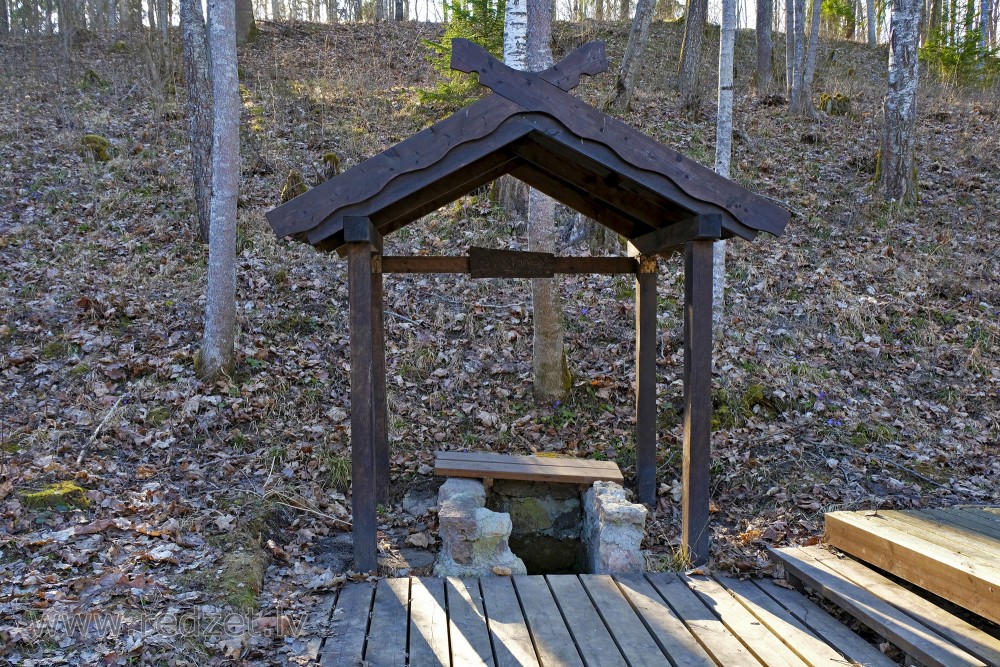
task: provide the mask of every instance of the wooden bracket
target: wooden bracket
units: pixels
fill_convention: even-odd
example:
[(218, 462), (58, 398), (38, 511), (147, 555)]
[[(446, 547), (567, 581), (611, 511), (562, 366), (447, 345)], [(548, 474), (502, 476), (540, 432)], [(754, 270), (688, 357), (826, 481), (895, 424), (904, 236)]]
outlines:
[(644, 255), (665, 254), (682, 250), (685, 243), (697, 240), (719, 240), (722, 236), (722, 216), (718, 214), (701, 214), (662, 228), (638, 237), (629, 241)]
[(345, 243), (369, 243), (380, 253), (383, 245), (383, 240), (381, 234), (368, 217), (346, 216), (345, 215), (343, 225)]

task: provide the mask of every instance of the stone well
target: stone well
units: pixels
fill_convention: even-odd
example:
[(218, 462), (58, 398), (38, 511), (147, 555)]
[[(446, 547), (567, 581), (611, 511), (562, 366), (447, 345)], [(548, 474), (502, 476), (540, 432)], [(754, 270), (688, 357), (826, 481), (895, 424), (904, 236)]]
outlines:
[(644, 571), (644, 560), (640, 548), (647, 508), (627, 501), (625, 490), (617, 483), (600, 481), (582, 491), (578, 485), (507, 480), (496, 480), (488, 488), (481, 480), (450, 478), (439, 490), (439, 530), (442, 546), (435, 567), (437, 576), (479, 576), (493, 574), (626, 573)]

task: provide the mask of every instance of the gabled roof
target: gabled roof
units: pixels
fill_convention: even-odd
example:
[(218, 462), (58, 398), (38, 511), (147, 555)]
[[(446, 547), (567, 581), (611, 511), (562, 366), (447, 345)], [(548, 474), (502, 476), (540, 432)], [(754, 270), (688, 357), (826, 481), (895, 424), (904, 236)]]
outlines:
[(453, 69), (479, 72), (480, 83), (492, 89), (494, 93), (265, 214), (277, 236), (293, 236), (329, 251), (343, 246), (344, 216), (367, 217), (384, 236), (457, 199), (504, 174), (510, 174), (637, 243), (643, 252), (656, 252), (670, 238), (690, 238), (691, 229), (702, 238), (738, 236), (752, 240), (760, 230), (780, 236), (789, 218), (789, 212), (568, 94), (583, 74), (592, 75), (607, 69), (603, 42), (585, 44), (549, 70), (537, 74), (509, 69), (471, 41), (453, 39)]

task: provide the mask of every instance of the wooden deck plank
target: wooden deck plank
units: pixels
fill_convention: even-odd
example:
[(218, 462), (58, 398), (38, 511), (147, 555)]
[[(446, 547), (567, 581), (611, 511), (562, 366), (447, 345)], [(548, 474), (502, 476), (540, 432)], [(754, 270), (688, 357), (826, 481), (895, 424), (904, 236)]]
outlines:
[(883, 654), (875, 647), (853, 632), (845, 625), (800, 593), (782, 587), (772, 581), (756, 581), (755, 585), (789, 612), (818, 636), (844, 653), (851, 662), (870, 667), (898, 667), (895, 662)]
[(761, 666), (761, 664), (725, 626), (691, 589), (673, 573), (649, 573), (646, 577), (663, 599), (667, 601), (674, 611), (683, 621), (698, 641), (719, 665)]
[(372, 667), (399, 667), (406, 664), (409, 588), (409, 579), (403, 578), (380, 579), (376, 588), (370, 628), (365, 656), (365, 662)]
[(839, 558), (828, 551), (816, 551), (813, 555), (817, 560), (886, 601), (901, 611), (913, 617), (945, 638), (989, 664), (1000, 665), (1000, 640), (985, 633), (964, 620), (946, 611), (932, 602), (900, 586), (888, 578), (850, 558)]
[(770, 667), (808, 667), (806, 663), (777, 637), (719, 583), (709, 578), (681, 575), (680, 577), (699, 597), (705, 605), (715, 613), (730, 632), (741, 641), (748, 650), (759, 660)]
[(354, 667), (361, 662), (365, 645), (365, 640), (374, 589), (369, 583), (352, 583), (344, 586), (340, 591), (330, 622), (330, 633), (325, 640), (321, 650), (320, 663), (321, 667)]
[(716, 581), (726, 590), (779, 640), (807, 664), (813, 667), (843, 667), (845, 660), (845, 655), (835, 649), (795, 618), (793, 614), (751, 582), (732, 578), (716, 577)]
[(600, 469), (567, 465), (555, 465), (532, 462), (525, 462), (514, 465), (503, 463), (471, 461), (455, 459), (440, 459), (435, 462), (435, 474), (439, 476), (459, 477), (509, 479), (544, 482), (587, 484), (603, 480), (623, 483), (623, 477), (619, 469)]
[(544, 667), (556, 666), (575, 667), (584, 665), (552, 594), (543, 577), (537, 576), (515, 576), (513, 580), (528, 626), (540, 664)]
[(705, 667), (716, 664), (675, 613), (642, 574), (615, 575), (617, 582), (624, 595), (638, 614), (647, 630), (654, 638), (662, 652), (667, 655), (676, 667)]
[(489, 577), (481, 577), (479, 581), (482, 592), (484, 608), (497, 667), (538, 666), (538, 660), (510, 577)]
[(302, 655), (314, 661), (319, 659), (324, 639), (328, 632), (330, 620), (340, 590), (336, 590), (323, 596), (317, 605), (316, 610), (313, 614), (316, 618), (315, 634), (303, 638), (304, 649)]
[(453, 664), (474, 667), (493, 667), (494, 662), (490, 639), (482, 602), (482, 598), (477, 579), (446, 578), (445, 589), (448, 608), (449, 635)]
[(581, 575), (580, 579), (599, 613), (631, 667), (670, 667), (670, 662), (661, 652), (655, 640), (649, 633), (629, 603), (625, 598), (612, 577), (607, 575)]
[(834, 512), (826, 515), (827, 536), (831, 544), (840, 549), (987, 618), (1000, 623), (1000, 569), (976, 555), (939, 545), (929, 539), (895, 528), (888, 519), (849, 512)]
[(994, 519), (992, 514), (980, 508), (961, 506), (960, 507), (940, 508), (923, 510), (927, 513), (958, 524), (981, 533), (995, 539), (1000, 539), (1000, 519)]
[(990, 566), (995, 562), (997, 550), (1000, 549), (1000, 542), (982, 534), (932, 516), (918, 512), (904, 511), (880, 511), (879, 515), (886, 518), (892, 526), (902, 531), (911, 533), (942, 546), (984, 561)]
[(985, 663), (941, 638), (933, 631), (909, 616), (903, 614), (887, 603), (863, 588), (839, 575), (811, 556), (810, 548), (784, 548), (770, 550), (789, 572), (874, 630), (929, 667), (956, 667), (963, 665), (985, 667)]
[(566, 621), (568, 628), (587, 667), (608, 667), (627, 664), (618, 647), (597, 611), (590, 600), (580, 580), (574, 575), (549, 575), (545, 577), (556, 601)]
[(448, 634), (447, 611), (444, 580), (439, 578), (412, 578), (410, 586), (410, 619), (408, 653), (410, 665), (439, 665), (445, 667), (450, 667), (451, 659)]

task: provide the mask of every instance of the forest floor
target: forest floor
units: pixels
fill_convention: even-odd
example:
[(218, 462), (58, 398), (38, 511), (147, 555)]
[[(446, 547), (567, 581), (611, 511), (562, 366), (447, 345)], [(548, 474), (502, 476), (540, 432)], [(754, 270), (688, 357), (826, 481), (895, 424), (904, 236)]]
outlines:
[[(421, 39), (441, 34), (435, 25), (324, 26), (263, 24), (260, 37), (240, 54), (245, 114), (238, 258), (238, 361), (234, 376), (210, 387), (196, 380), (192, 366), (202, 327), (207, 250), (197, 239), (187, 155), (183, 86), (176, 77), (147, 67), (136, 40), (92, 39), (66, 54), (56, 39), (0, 41), (0, 93), (6, 101), (0, 148), (0, 664), (306, 664), (307, 636), (322, 631), (310, 613), (320, 596), (348, 577), (350, 497), (346, 275), (343, 261), (271, 235), (262, 214), (275, 205), (289, 169), (299, 169), (315, 184), (328, 151), (350, 166), (406, 137), (443, 113), (419, 103), (418, 92), (437, 82)], [(850, 114), (797, 119), (752, 86), (753, 35), (739, 33), (733, 177), (743, 185), (786, 203), (795, 215), (784, 237), (730, 243), (726, 323), (715, 360), (711, 566), (721, 571), (767, 573), (767, 546), (818, 541), (826, 510), (1000, 502), (1000, 234), (1000, 145), (998, 97), (924, 82), (918, 106), (919, 206), (882, 203), (872, 190), (887, 53), (844, 42), (822, 42), (815, 91), (849, 96)], [(435, 515), (417, 502), (441, 482), (430, 473), (435, 448), (483, 448), (504, 452), (552, 451), (617, 461), (630, 480), (634, 472), (634, 286), (626, 277), (572, 276), (561, 281), (573, 390), (561, 404), (537, 404), (531, 396), (531, 301), (526, 281), (475, 281), (453, 276), (394, 276), (385, 283), (393, 498), (381, 511), (380, 545), (387, 553), (435, 547)], [(662, 261), (660, 291), (658, 505), (648, 519), (646, 544), (651, 568), (670, 568), (678, 559), (681, 422), (681, 265)], [(707, 165), (714, 157), (714, 46), (705, 49), (705, 102), (699, 118), (684, 118), (669, 83), (679, 52), (680, 26), (656, 24), (634, 104), (624, 120)], [(525, 247), (525, 222), (486, 197), (468, 197), (389, 237), (387, 253), (459, 254), (471, 245)], [(559, 25), (555, 56), (593, 38), (605, 38), (613, 65), (624, 49), (625, 25)], [(575, 94), (599, 104), (612, 82), (608, 73), (585, 81)], [(563, 253), (607, 253), (590, 239), (567, 248), (573, 216), (565, 216)], [(108, 162), (80, 148), (84, 134), (110, 139)]]

